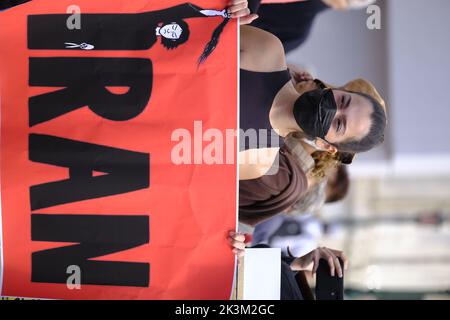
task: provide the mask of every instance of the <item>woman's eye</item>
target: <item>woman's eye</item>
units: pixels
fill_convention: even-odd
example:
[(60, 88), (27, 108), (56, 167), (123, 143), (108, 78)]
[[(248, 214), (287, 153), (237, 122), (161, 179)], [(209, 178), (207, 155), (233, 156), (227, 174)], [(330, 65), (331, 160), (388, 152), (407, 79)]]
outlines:
[(340, 119), (338, 119), (336, 123), (336, 131), (339, 132), (341, 131), (341, 123), (342, 123)]

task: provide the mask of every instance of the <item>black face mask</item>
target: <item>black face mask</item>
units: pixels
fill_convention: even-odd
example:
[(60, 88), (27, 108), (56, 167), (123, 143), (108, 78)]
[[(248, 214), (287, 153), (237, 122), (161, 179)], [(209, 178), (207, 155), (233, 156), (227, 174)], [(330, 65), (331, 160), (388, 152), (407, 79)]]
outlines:
[(297, 123), (304, 132), (312, 138), (319, 137), (324, 139), (330, 128), (336, 113), (337, 108), (333, 93), (331, 89), (319, 89), (311, 91), (305, 93), (298, 98), (294, 105), (293, 113)]

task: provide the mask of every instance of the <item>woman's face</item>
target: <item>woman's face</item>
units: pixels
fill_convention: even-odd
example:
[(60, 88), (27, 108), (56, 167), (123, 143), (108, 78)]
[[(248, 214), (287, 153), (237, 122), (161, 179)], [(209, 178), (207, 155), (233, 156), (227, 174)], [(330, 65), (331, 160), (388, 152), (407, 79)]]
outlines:
[(329, 130), (325, 137), (327, 141), (333, 144), (337, 143), (341, 143), (352, 140), (361, 140), (369, 133), (371, 125), (371, 115), (373, 111), (373, 107), (370, 101), (363, 96), (354, 93), (333, 89), (333, 93), (337, 108), (336, 114), (332, 122)]
[[(332, 89), (337, 108), (336, 114), (332, 122), (329, 130), (325, 137), (326, 140), (332, 144), (345, 142), (351, 140), (360, 140), (368, 134), (371, 126), (371, 115), (373, 111), (373, 107), (370, 101), (363, 96), (337, 89)], [(311, 80), (296, 83), (295, 87), (300, 95), (308, 91), (319, 89), (318, 85)]]

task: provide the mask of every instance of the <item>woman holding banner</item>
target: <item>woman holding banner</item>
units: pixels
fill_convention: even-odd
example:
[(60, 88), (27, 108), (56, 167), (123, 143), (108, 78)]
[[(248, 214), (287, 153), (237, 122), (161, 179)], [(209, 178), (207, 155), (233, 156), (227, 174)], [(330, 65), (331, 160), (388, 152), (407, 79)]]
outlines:
[[(274, 36), (262, 30), (253, 27), (242, 26), (241, 34), (241, 133), (252, 129), (266, 132), (266, 136), (259, 135), (256, 143), (248, 142), (249, 135), (241, 136), (239, 202), (240, 221), (253, 225), (285, 210), (300, 199), (309, 186), (326, 176), (328, 170), (342, 163), (350, 163), (354, 154), (369, 150), (383, 142), (386, 123), (386, 114), (384, 102), (374, 87), (366, 80), (355, 80), (340, 88), (332, 88), (317, 80), (305, 80), (294, 86), (286, 64), (283, 48), (280, 41)], [(279, 136), (279, 140), (273, 139), (275, 134)]]

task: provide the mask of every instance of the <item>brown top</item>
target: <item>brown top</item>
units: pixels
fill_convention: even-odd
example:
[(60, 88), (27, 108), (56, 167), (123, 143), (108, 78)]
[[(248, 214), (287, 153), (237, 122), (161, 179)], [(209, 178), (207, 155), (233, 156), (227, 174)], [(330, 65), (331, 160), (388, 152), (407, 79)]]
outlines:
[(305, 161), (301, 161), (302, 157), (299, 157), (298, 150), (291, 151), (287, 143), (280, 148), (278, 156), (278, 171), (272, 175), (265, 175), (257, 179), (245, 180), (239, 181), (239, 221), (253, 226), (278, 214), (286, 210), (301, 198), (307, 190), (308, 183), (304, 168), (311, 167), (312, 158), (308, 159), (306, 166)]

